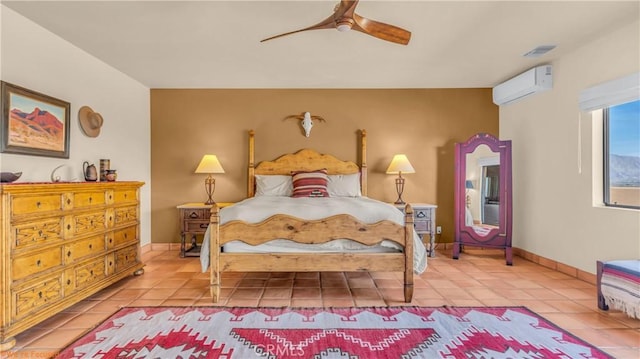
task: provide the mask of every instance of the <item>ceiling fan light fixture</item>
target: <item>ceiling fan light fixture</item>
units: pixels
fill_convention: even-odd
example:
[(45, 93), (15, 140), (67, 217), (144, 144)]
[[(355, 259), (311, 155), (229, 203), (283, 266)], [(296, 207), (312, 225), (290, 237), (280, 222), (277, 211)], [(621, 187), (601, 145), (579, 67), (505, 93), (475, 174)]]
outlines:
[(345, 32), (351, 30), (353, 22), (351, 19), (344, 18), (346, 19), (344, 19), (339, 20), (336, 24), (336, 29), (341, 32)]

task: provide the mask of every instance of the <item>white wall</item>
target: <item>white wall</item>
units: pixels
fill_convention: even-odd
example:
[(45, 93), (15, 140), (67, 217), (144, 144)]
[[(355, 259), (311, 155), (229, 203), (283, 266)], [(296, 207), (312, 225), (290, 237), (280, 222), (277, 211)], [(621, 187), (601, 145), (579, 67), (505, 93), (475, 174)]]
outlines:
[[(141, 188), (141, 244), (150, 244), (150, 90), (146, 87), (8, 8), (0, 5), (1, 29), (0, 73), (2, 80), (17, 85), (61, 99), (71, 103), (70, 150), (70, 159), (62, 159), (1, 153), (0, 158), (1, 171), (24, 172), (19, 182), (33, 182), (50, 181), (51, 170), (60, 165), (66, 165), (60, 173), (63, 180), (83, 180), (82, 171), (83, 160), (95, 164), (98, 169), (100, 158), (109, 158), (113, 169), (118, 170), (118, 180), (144, 181), (146, 185)], [(77, 116), (78, 109), (85, 104), (103, 116), (104, 124), (98, 137), (92, 138), (85, 136), (80, 129)]]
[(597, 192), (600, 184), (596, 179), (601, 176), (601, 167), (591, 163), (600, 161), (591, 154), (601, 146), (600, 136), (589, 115), (579, 113), (578, 98), (580, 90), (596, 84), (638, 71), (640, 67), (640, 23), (635, 22), (600, 37), (554, 62), (554, 85), (552, 90), (500, 108), (500, 139), (511, 139), (513, 147), (513, 165), (514, 211), (513, 246), (594, 274), (596, 260), (640, 258), (640, 211), (604, 207), (599, 196), (594, 199), (593, 192)]

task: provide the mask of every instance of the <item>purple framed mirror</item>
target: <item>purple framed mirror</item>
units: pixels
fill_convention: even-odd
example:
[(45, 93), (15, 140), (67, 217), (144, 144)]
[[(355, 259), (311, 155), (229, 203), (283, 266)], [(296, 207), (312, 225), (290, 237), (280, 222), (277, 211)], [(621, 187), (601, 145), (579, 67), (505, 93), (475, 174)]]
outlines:
[(501, 141), (492, 135), (484, 133), (479, 133), (469, 138), (465, 143), (455, 143), (455, 217), (455, 234), (453, 250), (453, 258), (458, 259), (464, 246), (472, 246), (505, 249), (506, 265), (512, 265), (512, 192), (511, 141)]

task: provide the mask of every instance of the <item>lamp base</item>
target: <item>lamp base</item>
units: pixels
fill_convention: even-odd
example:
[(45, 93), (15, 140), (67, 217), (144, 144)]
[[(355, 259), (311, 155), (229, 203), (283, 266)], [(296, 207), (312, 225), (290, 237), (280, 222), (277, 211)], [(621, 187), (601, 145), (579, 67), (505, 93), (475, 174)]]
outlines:
[(401, 197), (403, 192), (405, 180), (403, 178), (400, 173), (399, 176), (395, 181), (398, 198), (398, 199), (393, 203), (397, 205), (401, 205), (405, 204), (405, 203)]
[(205, 189), (208, 196), (208, 200), (203, 204), (210, 205), (216, 204), (215, 203), (212, 197), (215, 190), (215, 178), (213, 178), (210, 173), (207, 178), (205, 180)]

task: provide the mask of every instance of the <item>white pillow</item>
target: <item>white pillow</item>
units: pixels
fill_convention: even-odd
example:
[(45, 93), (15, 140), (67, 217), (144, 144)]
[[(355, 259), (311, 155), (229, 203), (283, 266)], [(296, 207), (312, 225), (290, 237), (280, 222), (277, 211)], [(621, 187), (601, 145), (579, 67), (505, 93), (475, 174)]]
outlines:
[(360, 173), (344, 175), (329, 175), (328, 178), (327, 190), (328, 190), (330, 197), (356, 197), (361, 196), (360, 177)]
[(256, 191), (255, 196), (285, 196), (289, 197), (293, 194), (293, 190), (292, 177), (289, 175), (255, 175), (256, 185)]

